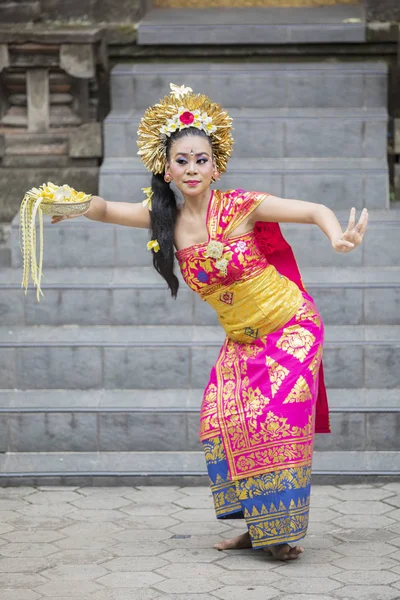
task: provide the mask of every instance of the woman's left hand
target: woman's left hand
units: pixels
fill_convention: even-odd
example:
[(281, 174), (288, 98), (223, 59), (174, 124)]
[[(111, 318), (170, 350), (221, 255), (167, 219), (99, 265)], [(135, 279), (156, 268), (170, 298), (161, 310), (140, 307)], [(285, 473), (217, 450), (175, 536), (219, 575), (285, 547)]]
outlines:
[(362, 243), (364, 234), (366, 230), (368, 221), (368, 212), (366, 208), (363, 209), (357, 225), (355, 225), (356, 209), (352, 207), (350, 214), (349, 222), (346, 230), (341, 238), (334, 239), (331, 246), (338, 252), (348, 253), (353, 250)]

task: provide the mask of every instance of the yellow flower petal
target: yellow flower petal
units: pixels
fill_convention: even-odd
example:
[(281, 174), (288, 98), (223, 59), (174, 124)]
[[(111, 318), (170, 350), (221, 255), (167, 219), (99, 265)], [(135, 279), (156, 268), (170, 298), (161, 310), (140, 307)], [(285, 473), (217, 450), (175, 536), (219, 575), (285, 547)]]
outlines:
[(160, 248), (159, 244), (157, 240), (152, 240), (147, 243), (147, 248), (148, 250), (152, 250), (157, 253), (160, 249)]

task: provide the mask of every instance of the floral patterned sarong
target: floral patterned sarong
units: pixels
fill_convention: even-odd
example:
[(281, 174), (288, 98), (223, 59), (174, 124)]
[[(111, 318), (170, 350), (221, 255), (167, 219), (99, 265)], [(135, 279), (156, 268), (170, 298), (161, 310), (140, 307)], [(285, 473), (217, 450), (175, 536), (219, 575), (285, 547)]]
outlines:
[(226, 193), (214, 192), (210, 200), (207, 218), (210, 241), (176, 252), (185, 282), (214, 307), (227, 334), (204, 394), (201, 412), (200, 438), (204, 447), (217, 516), (243, 515), (246, 520), (254, 548), (296, 540), (304, 536), (307, 529), (318, 376), (322, 356), (323, 322), (311, 298), (291, 281), (279, 274), (257, 247), (253, 232), (232, 237), (228, 236), (268, 195), (234, 190)]

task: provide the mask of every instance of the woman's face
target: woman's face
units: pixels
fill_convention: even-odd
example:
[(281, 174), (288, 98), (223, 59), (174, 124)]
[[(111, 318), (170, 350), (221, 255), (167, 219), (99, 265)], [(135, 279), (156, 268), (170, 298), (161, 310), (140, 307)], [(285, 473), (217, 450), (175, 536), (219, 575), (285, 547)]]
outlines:
[(169, 160), (166, 165), (166, 173), (170, 173), (175, 184), (184, 196), (196, 196), (201, 194), (209, 188), (215, 167), (212, 156), (212, 150), (209, 140), (205, 137), (188, 135), (177, 140), (171, 145)]

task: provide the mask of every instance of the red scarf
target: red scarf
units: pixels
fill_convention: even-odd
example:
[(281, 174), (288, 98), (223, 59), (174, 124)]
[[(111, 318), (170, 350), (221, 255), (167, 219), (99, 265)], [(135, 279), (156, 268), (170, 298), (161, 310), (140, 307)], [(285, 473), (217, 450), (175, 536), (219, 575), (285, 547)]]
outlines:
[[(262, 222), (257, 222), (254, 229), (257, 245), (266, 257), (269, 263), (273, 265), (280, 273), (297, 284), (302, 291), (306, 291), (304, 287), (295, 257), (291, 247), (284, 238), (282, 234), (278, 223)], [(319, 381), (318, 394), (316, 406), (316, 420), (315, 433), (330, 433), (329, 411), (322, 361), (319, 372)]]

